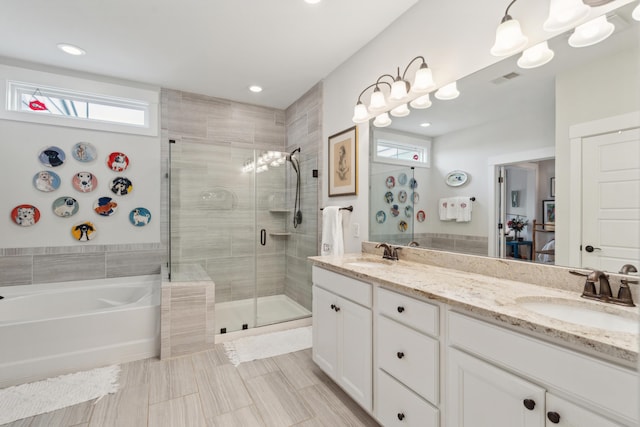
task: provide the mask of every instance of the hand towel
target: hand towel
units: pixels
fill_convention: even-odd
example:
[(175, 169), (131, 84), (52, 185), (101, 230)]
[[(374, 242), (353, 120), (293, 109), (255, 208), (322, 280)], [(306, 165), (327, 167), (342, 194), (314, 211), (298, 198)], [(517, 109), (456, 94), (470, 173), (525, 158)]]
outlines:
[(342, 212), (338, 206), (328, 206), (323, 209), (321, 256), (327, 255), (342, 256), (344, 253), (343, 232), (342, 225)]
[(470, 197), (458, 197), (456, 201), (457, 211), (456, 222), (470, 222), (472, 215), (472, 206), (473, 204)]
[(438, 204), (439, 219), (442, 221), (447, 221), (447, 214), (448, 198), (440, 198)]
[(459, 198), (455, 197), (452, 197), (447, 199), (446, 215), (446, 219), (449, 220), (456, 220), (458, 217), (459, 204), (458, 201)]

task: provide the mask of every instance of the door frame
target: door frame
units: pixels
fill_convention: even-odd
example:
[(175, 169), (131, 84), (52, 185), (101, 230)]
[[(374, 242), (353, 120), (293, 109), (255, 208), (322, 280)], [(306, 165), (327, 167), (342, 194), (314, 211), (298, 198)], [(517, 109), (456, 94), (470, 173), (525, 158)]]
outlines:
[(580, 267), (582, 254), (580, 249), (582, 241), (582, 139), (593, 136), (640, 127), (640, 111), (633, 112), (576, 124), (569, 127), (570, 159), (569, 190), (568, 216), (569, 220), (568, 255), (568, 265)]
[(487, 205), (490, 210), (488, 226), (488, 256), (495, 257), (500, 257), (500, 250), (497, 226), (500, 221), (499, 193), (500, 191), (498, 180), (499, 172), (499, 167), (510, 165), (515, 163), (536, 162), (555, 158), (555, 146), (551, 146), (533, 150), (511, 153), (488, 158), (488, 198)]

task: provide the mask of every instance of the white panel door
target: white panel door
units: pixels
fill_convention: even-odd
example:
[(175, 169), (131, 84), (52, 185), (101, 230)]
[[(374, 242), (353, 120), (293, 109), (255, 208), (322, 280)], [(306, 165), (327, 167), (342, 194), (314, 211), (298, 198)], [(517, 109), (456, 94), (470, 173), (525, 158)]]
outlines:
[(640, 128), (609, 133), (583, 139), (582, 188), (583, 203), (582, 210), (583, 225), (582, 230), (582, 248), (581, 265), (585, 267), (617, 272), (622, 265), (629, 263), (638, 266), (640, 252)]

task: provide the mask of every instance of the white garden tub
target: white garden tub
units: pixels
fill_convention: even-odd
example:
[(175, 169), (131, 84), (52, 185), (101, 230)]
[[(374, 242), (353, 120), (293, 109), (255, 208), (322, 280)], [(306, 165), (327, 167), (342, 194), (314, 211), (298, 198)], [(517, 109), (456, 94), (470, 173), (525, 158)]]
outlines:
[(160, 275), (152, 275), (110, 279), (32, 285), (0, 287), (0, 346), (0, 388), (80, 370), (156, 356), (159, 354), (160, 328)]

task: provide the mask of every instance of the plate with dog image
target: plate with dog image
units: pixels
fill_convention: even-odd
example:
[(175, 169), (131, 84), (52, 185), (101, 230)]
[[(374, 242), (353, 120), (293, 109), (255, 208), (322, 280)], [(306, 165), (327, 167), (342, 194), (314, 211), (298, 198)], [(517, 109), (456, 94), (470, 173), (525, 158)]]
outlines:
[(69, 217), (74, 215), (78, 212), (79, 208), (79, 204), (75, 198), (67, 196), (63, 196), (58, 198), (53, 202), (52, 207), (54, 214), (60, 217)]
[(114, 178), (111, 182), (109, 187), (113, 193), (119, 196), (123, 196), (128, 194), (132, 192), (133, 188), (132, 182), (128, 178), (119, 176), (119, 177)]
[(35, 174), (33, 178), (33, 186), (38, 190), (44, 192), (50, 192), (54, 191), (59, 188), (61, 181), (60, 177), (55, 173), (51, 171), (42, 170)]
[(35, 206), (28, 204), (22, 204), (15, 207), (11, 212), (11, 217), (14, 223), (22, 227), (28, 227), (34, 225), (39, 221), (40, 217), (40, 211)]
[(87, 163), (92, 162), (96, 159), (97, 155), (97, 151), (95, 147), (91, 143), (85, 142), (77, 142), (72, 148), (72, 155), (74, 159), (80, 162)]
[(137, 207), (132, 210), (129, 215), (129, 219), (132, 225), (138, 227), (142, 227), (148, 225), (151, 220), (151, 214), (149, 210), (143, 207)]
[(82, 193), (86, 193), (94, 191), (98, 187), (98, 182), (97, 178), (92, 172), (83, 171), (75, 174), (72, 179), (72, 184), (73, 188)]
[(120, 152), (112, 152), (108, 156), (106, 161), (107, 167), (113, 171), (118, 172), (122, 172), (128, 168), (129, 164), (129, 160), (128, 156), (124, 153)]
[(38, 158), (40, 162), (44, 165), (48, 167), (58, 167), (63, 165), (65, 161), (66, 157), (65, 153), (61, 148), (54, 146), (49, 146), (40, 151)]
[(71, 233), (74, 238), (78, 241), (83, 242), (89, 241), (95, 238), (97, 234), (97, 230), (95, 226), (92, 222), (88, 221), (84, 221), (76, 224), (71, 227)]
[(101, 197), (94, 203), (93, 207), (94, 211), (99, 215), (108, 217), (114, 214), (117, 210), (118, 204), (110, 197)]

